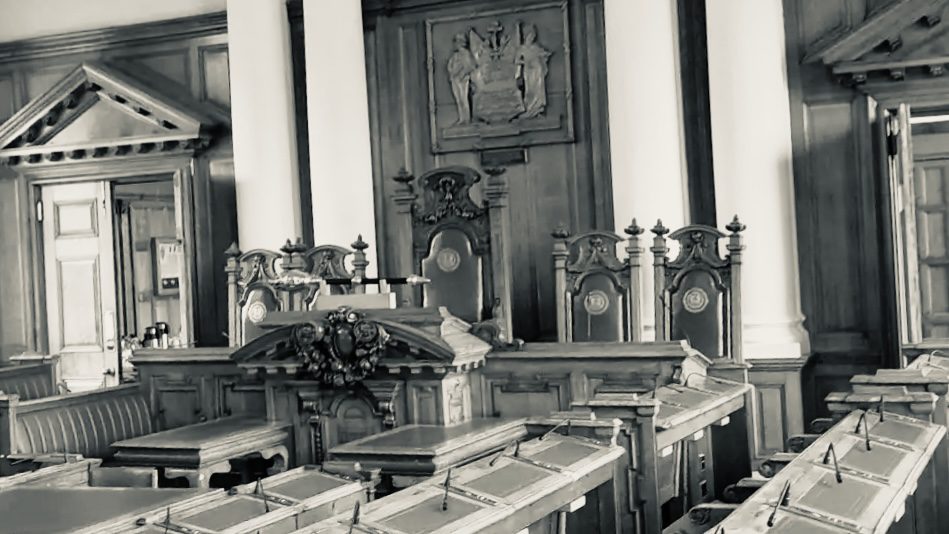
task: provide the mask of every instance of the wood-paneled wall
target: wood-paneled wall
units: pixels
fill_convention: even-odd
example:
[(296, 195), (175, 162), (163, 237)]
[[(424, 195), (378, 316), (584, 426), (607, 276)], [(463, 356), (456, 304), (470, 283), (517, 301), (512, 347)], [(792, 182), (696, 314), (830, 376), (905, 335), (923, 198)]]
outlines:
[(895, 356), (886, 349), (888, 325), (885, 291), (886, 267), (882, 259), (881, 198), (876, 176), (868, 97), (836, 81), (829, 68), (819, 63), (801, 63), (808, 52), (860, 23), (886, 0), (784, 0), (794, 157), (796, 216), (802, 307), (814, 354), (810, 373), (805, 378), (805, 421), (825, 411), (823, 399), (830, 391), (848, 389), (849, 376), (885, 364)]
[[(562, 223), (575, 233), (592, 229), (612, 229), (612, 213), (602, 0), (570, 0), (566, 3), (569, 23), (574, 141), (526, 146), (526, 163), (509, 165), (505, 174), (510, 186), (510, 205), (513, 233), (513, 317), (515, 335), (527, 340), (556, 339), (551, 231)], [(434, 154), (430, 130), (426, 38), (426, 20), (451, 16), (476, 17), (491, 11), (553, 3), (549, 1), (526, 2), (509, 0), (441, 1), (416, 0), (394, 3), (369, 0), (363, 2), (373, 151), (377, 235), (380, 242), (380, 274), (396, 276), (408, 274), (399, 271), (412, 262), (404, 257), (412, 254), (411, 250), (398, 250), (400, 226), (392, 197), (399, 185), (392, 179), (403, 167), (416, 176), (436, 167), (448, 165), (466, 165), (483, 171), (478, 150)], [(540, 44), (551, 48), (541, 33)]]
[[(120, 66), (130, 66), (149, 75), (146, 81), (165, 91), (179, 91), (229, 114), (230, 94), (228, 66), (226, 13), (218, 13), (189, 18), (99, 30), (0, 44), (0, 122), (5, 120), (83, 61), (104, 61)], [(215, 144), (197, 160), (194, 171), (194, 226), (196, 245), (195, 336), (203, 344), (225, 344), (222, 334), (226, 329), (226, 282), (223, 271), (225, 250), (236, 237), (236, 216), (231, 142), (229, 131), (218, 132)], [(33, 302), (38, 281), (28, 237), (34, 209), (27, 201), (28, 187), (24, 181), (3, 173), (0, 177), (0, 240), (4, 251), (0, 259), (0, 359), (27, 349), (43, 350), (45, 344), (42, 309)]]

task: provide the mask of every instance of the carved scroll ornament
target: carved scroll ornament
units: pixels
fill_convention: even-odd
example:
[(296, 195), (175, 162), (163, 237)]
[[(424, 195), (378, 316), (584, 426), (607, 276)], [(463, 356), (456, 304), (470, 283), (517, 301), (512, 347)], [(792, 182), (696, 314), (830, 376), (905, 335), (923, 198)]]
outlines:
[(329, 313), (322, 321), (301, 323), (295, 326), (291, 335), (291, 343), (297, 354), (305, 363), (305, 371), (311, 378), (335, 387), (342, 387), (360, 382), (372, 374), (389, 341), (389, 335), (382, 326), (375, 322), (367, 320), (363, 314), (344, 307)]

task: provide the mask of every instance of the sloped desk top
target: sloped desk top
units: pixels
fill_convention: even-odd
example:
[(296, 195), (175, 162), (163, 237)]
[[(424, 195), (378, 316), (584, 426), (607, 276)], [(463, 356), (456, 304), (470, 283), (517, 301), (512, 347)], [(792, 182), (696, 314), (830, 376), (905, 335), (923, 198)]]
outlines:
[[(745, 406), (745, 395), (752, 389), (750, 385), (702, 375), (692, 375), (682, 384), (675, 383), (666, 385), (645, 393), (598, 393), (590, 400), (577, 405), (622, 418), (623, 410), (651, 404), (657, 405), (658, 412), (656, 420), (657, 438), (657, 448), (661, 449), (671, 445), (727, 417)], [(612, 409), (619, 410), (614, 413)]]
[(329, 452), (334, 461), (359, 463), (365, 468), (380, 468), (384, 474), (393, 475), (431, 476), (453, 465), (481, 456), (523, 437), (527, 434), (523, 419), (480, 418), (452, 426), (426, 425), (406, 425), (334, 447)]
[(171, 506), (165, 510), (142, 517), (138, 523), (149, 523), (144, 529), (136, 529), (132, 523), (108, 531), (109, 533), (130, 532), (162, 532), (167, 528), (168, 532), (189, 532), (197, 534), (241, 534), (275, 530), (285, 532), (296, 528), (301, 524), (310, 524), (334, 515), (343, 509), (351, 509), (354, 503), (368, 501), (365, 489), (361, 483), (333, 474), (323, 472), (312, 466), (304, 466), (264, 479), (260, 482), (238, 486), (227, 492), (215, 492), (214, 498), (181, 502)]
[[(366, 505), (357, 524), (352, 526), (352, 511), (297, 531), (295, 534), (328, 533), (352, 533), (399, 534), (430, 534), (507, 533), (518, 532), (577, 499), (612, 478), (615, 461), (623, 455), (623, 449), (613, 445), (579, 437), (552, 434), (543, 439), (533, 439), (522, 443), (516, 458), (511, 450), (499, 456), (492, 456), (452, 470), (446, 497), (445, 475), (433, 477), (417, 485)], [(443, 511), (443, 503), (447, 498), (447, 509)]]
[(207, 493), (195, 490), (140, 488), (92, 488), (88, 487), (58, 488), (20, 486), (0, 491), (0, 531), (21, 534), (50, 534), (83, 532), (96, 533), (104, 532), (97, 525), (123, 516), (132, 520), (136, 515), (160, 509), (172, 503)]
[[(899, 519), (908, 496), (916, 490), (917, 481), (946, 432), (945, 427), (887, 412), (882, 422), (878, 413), (857, 410), (848, 415), (816, 440), (796, 458), (709, 533), (722, 529), (729, 533), (883, 533)], [(832, 457), (824, 460), (830, 445), (834, 448), (842, 481), (837, 481)], [(869, 426), (870, 451), (866, 446), (866, 438), (861, 420), (864, 415)], [(788, 498), (785, 505), (775, 507), (787, 484)], [(773, 527), (768, 527), (767, 522), (774, 512)]]

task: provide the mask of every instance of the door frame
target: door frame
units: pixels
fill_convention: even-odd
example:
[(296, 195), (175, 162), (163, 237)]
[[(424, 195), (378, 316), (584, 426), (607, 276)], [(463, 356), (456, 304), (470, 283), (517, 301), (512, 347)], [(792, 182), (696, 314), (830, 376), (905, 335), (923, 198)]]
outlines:
[(185, 251), (184, 258), (184, 275), (180, 287), (182, 323), (185, 345), (194, 345), (195, 317), (194, 311), (196, 272), (196, 258), (194, 216), (194, 157), (189, 155), (134, 158), (123, 160), (68, 163), (62, 165), (24, 169), (18, 173), (26, 182), (28, 200), (30, 204), (29, 217), (28, 256), (32, 261), (30, 291), (33, 308), (34, 340), (36, 347), (43, 352), (48, 352), (48, 319), (46, 307), (46, 293), (44, 273), (44, 245), (42, 233), (42, 222), (38, 220), (36, 208), (41, 197), (41, 186), (91, 181), (132, 182), (150, 178), (172, 178), (174, 188), (176, 226)]
[[(874, 154), (875, 180), (879, 201), (876, 216), (878, 227), (878, 243), (881, 251), (880, 258), (881, 279), (885, 293), (883, 300), (883, 317), (887, 328), (884, 332), (884, 362), (890, 367), (904, 367), (910, 360), (908, 356), (936, 348), (942, 348), (944, 343), (923, 340), (917, 343), (903, 344), (902, 339), (903, 334), (898, 291), (894, 284), (897, 279), (897, 269), (894, 237), (892, 233), (892, 212), (894, 199), (889, 186), (889, 176), (881, 159), (886, 159), (885, 146), (880, 146)], [(907, 106), (910, 119), (913, 109), (943, 109), (949, 112), (949, 80), (942, 79), (938, 83), (921, 85), (910, 81), (892, 86), (858, 86), (858, 92), (875, 102), (876, 109), (873, 113), (877, 121), (885, 115), (884, 110), (893, 114), (902, 106)], [(886, 143), (885, 139), (879, 139), (879, 131), (871, 120), (869, 134), (875, 143)]]

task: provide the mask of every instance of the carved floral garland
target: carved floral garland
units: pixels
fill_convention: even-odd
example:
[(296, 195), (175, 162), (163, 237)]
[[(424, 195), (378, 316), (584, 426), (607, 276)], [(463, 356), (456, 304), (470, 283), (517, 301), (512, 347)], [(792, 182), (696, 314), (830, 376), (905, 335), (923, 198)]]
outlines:
[(322, 321), (301, 323), (294, 327), (291, 338), (291, 342), (297, 353), (306, 364), (306, 372), (313, 378), (333, 387), (341, 387), (359, 382), (372, 374), (389, 340), (389, 335), (382, 326), (366, 319), (364, 314), (344, 307), (329, 313)]

